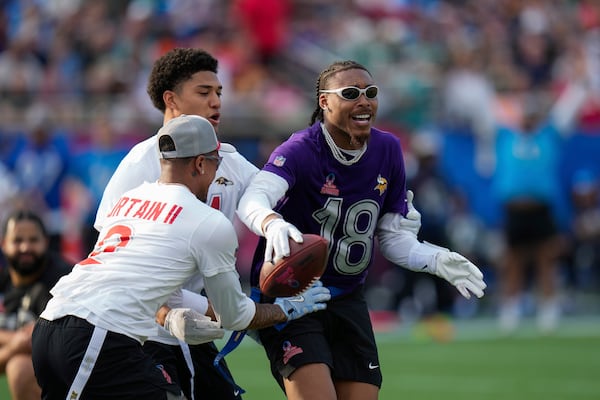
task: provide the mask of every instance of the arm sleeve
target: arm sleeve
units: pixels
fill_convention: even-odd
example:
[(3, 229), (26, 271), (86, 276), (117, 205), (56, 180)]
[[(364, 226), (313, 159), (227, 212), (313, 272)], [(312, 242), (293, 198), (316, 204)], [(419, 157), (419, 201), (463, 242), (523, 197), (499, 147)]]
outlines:
[(182, 292), (182, 308), (190, 308), (204, 315), (208, 309), (208, 300), (205, 296), (183, 289)]
[(278, 175), (265, 171), (260, 171), (254, 178), (249, 186), (240, 200), (237, 212), (239, 218), (251, 231), (260, 236), (263, 236), (262, 227), (263, 220), (269, 215), (274, 213), (273, 208), (277, 203), (285, 194), (289, 187), (287, 181)]
[(256, 304), (242, 292), (239, 276), (234, 270), (229, 272), (221, 273), (205, 278), (205, 288), (213, 308), (220, 318), (223, 328), (231, 330), (243, 330), (250, 324), (256, 312)]
[(409, 266), (409, 255), (412, 248), (419, 243), (415, 234), (406, 230), (400, 228), (400, 222), (401, 215), (396, 213), (387, 213), (381, 217), (378, 223), (377, 230), (377, 236), (381, 253), (387, 259), (393, 263), (402, 267), (411, 269)]

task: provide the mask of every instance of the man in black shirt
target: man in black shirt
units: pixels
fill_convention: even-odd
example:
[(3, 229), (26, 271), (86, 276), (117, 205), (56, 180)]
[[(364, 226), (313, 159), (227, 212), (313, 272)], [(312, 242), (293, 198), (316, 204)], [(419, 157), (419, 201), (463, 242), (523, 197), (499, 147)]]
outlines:
[(12, 398), (19, 399), (40, 399), (41, 392), (34, 375), (31, 357), (31, 334), (33, 323), (44, 309), (51, 296), (49, 291), (59, 279), (70, 271), (71, 265), (59, 255), (49, 251), (49, 239), (44, 224), (38, 215), (26, 210), (19, 210), (8, 215), (3, 225), (1, 247), (5, 262), (0, 264), (0, 373), (5, 373)]

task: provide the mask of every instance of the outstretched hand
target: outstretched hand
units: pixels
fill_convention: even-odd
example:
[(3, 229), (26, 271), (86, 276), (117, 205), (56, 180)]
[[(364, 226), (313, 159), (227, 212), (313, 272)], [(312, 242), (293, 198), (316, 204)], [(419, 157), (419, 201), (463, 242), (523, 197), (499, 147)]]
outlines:
[(446, 280), (457, 288), (457, 289), (465, 298), (469, 299), (472, 292), (476, 297), (481, 298), (484, 294), (484, 290), (487, 286), (483, 279), (483, 274), (473, 263), (459, 253), (453, 252), (445, 248), (426, 242), (421, 243), (411, 251), (411, 257), (421, 260), (417, 263), (424, 266), (421, 270), (434, 274)]
[(463, 256), (456, 252), (444, 251), (439, 253), (436, 258), (436, 274), (445, 279), (457, 288), (457, 289), (465, 298), (469, 299), (472, 292), (476, 297), (480, 298), (484, 295), (483, 291), (487, 286), (483, 280), (483, 274), (476, 266)]

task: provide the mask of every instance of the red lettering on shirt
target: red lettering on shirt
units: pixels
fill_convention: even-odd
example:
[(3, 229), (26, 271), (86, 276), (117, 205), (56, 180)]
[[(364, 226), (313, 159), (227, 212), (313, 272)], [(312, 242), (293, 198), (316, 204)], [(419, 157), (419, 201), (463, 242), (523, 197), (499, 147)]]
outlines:
[(159, 216), (162, 212), (166, 206), (166, 203), (158, 202), (153, 202), (152, 206), (150, 208), (147, 213), (143, 216), (143, 219), (149, 220), (156, 221)]
[(177, 205), (173, 205), (170, 210), (168, 214), (164, 220), (164, 222), (168, 224), (172, 224), (180, 213), (182, 211), (183, 207)]
[(123, 216), (128, 216), (129, 213), (135, 205), (136, 205), (143, 200), (139, 199), (133, 199), (133, 198), (128, 201), (131, 203), (131, 204)]
[(134, 213), (133, 218), (143, 218), (144, 215), (147, 211), (150, 201), (149, 200), (145, 200), (142, 204), (137, 210), (135, 214)]
[(211, 199), (210, 204), (211, 207), (217, 210), (220, 210), (221, 208), (221, 196), (220, 194), (216, 194), (218, 195), (214, 195)]
[[(141, 199), (122, 197), (108, 215), (108, 217), (126, 217), (142, 219), (156, 222), (168, 205), (168, 203), (156, 201)], [(168, 224), (172, 224), (184, 208), (174, 203), (170, 208), (168, 213), (161, 222)]]
[(114, 216), (117, 215), (124, 205), (128, 202), (129, 198), (127, 197), (121, 197), (117, 203), (108, 215), (108, 217)]

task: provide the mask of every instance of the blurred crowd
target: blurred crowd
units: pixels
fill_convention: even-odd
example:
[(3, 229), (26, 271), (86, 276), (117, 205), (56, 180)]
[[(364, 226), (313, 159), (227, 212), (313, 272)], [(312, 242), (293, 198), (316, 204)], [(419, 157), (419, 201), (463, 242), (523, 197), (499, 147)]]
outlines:
[[(369, 68), (381, 90), (377, 126), (398, 135), (404, 143), (409, 186), (416, 192), (415, 204), (423, 216), (422, 239), (446, 245), (472, 258), (486, 272), (492, 308), (501, 307), (501, 297), (516, 302), (517, 294), (503, 296), (501, 288), (507, 245), (502, 233), (506, 223), (505, 206), (519, 188), (509, 171), (519, 178), (531, 178), (520, 189), (538, 187), (556, 225), (556, 269), (549, 269), (558, 279), (550, 296), (556, 299), (568, 290), (595, 292), (600, 286), (600, 2), (593, 0), (150, 0), (0, 0), (0, 215), (13, 206), (28, 206), (43, 213), (55, 247), (76, 260), (92, 248), (96, 236), (91, 225), (102, 190), (120, 160), (133, 143), (155, 133), (163, 118), (152, 106), (145, 92), (148, 72), (156, 58), (172, 47), (201, 47), (219, 59), (219, 73), (224, 89), (220, 135), (260, 167), (274, 145), (291, 133), (308, 125), (317, 72), (336, 59), (354, 59)], [(473, 303), (463, 304), (438, 281), (421, 282), (380, 260), (369, 279), (372, 307), (399, 311), (406, 316), (440, 311), (469, 316), (478, 311)], [(524, 140), (519, 132), (531, 130), (533, 116), (537, 124), (549, 120), (561, 138), (552, 148), (544, 138)], [(516, 135), (515, 143), (527, 160), (519, 171), (498, 145), (499, 131)], [(521, 277), (524, 292), (536, 292), (536, 272)], [(246, 254), (254, 240), (242, 238), (241, 254)], [(533, 306), (521, 298), (517, 302), (524, 313)], [(525, 261), (524, 269), (537, 262), (534, 255)], [(558, 306), (568, 311), (569, 303), (561, 298)]]

